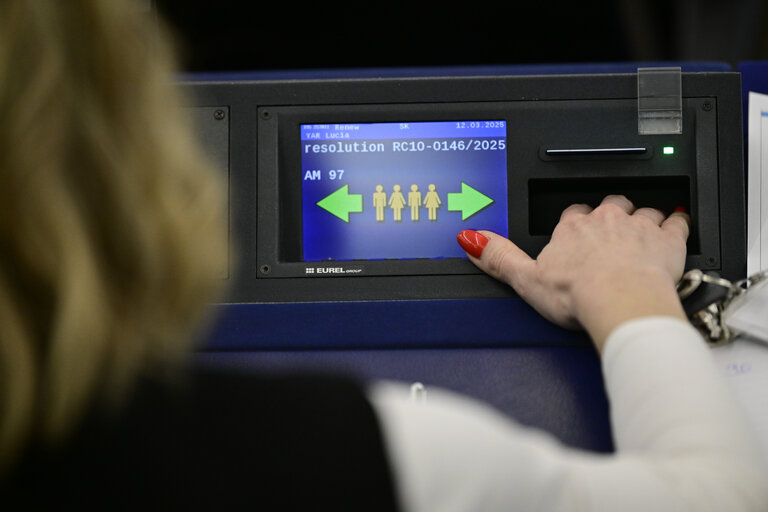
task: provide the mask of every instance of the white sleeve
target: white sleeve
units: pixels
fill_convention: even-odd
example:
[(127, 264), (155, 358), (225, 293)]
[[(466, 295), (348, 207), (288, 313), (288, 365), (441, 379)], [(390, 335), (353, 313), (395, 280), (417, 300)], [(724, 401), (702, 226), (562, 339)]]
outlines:
[(569, 449), (546, 433), (521, 426), (484, 404), (455, 394), (430, 388), (426, 403), (411, 403), (407, 387), (400, 384), (382, 382), (373, 385), (368, 392), (380, 419), (402, 507), (406, 512), (495, 511), (521, 510), (532, 511), (598, 510), (645, 511), (768, 511), (768, 472), (753, 434), (697, 332), (687, 323), (670, 318), (656, 317), (632, 321), (616, 329), (609, 338), (603, 358), (603, 368), (610, 404), (616, 454), (605, 455)]

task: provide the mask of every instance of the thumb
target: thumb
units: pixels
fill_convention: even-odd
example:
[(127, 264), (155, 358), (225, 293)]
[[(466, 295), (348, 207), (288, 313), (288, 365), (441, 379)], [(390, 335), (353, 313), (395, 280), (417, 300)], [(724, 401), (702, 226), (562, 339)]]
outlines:
[(488, 231), (463, 230), (457, 236), (458, 243), (467, 253), (470, 260), (480, 269), (489, 275), (512, 286), (522, 297), (521, 289), (525, 287), (525, 283), (533, 271), (534, 260), (507, 238)]

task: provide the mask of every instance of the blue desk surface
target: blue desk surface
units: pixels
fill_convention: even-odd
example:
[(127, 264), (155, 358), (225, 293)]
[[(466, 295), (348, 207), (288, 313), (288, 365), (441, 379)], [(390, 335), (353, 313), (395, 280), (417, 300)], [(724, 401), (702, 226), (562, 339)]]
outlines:
[(363, 381), (391, 379), (407, 383), (420, 382), (426, 386), (428, 400), (430, 387), (439, 386), (480, 399), (524, 424), (541, 428), (548, 431), (568, 445), (600, 452), (610, 452), (613, 448), (608, 415), (608, 404), (604, 390), (599, 358), (592, 348), (562, 347), (558, 348), (508, 348), (430, 349), (290, 351), (207, 352), (198, 355), (198, 360), (203, 364), (268, 371), (307, 369), (344, 373), (358, 377)]
[[(545, 429), (570, 446), (602, 452), (612, 451), (613, 446), (599, 357), (583, 333), (567, 331), (551, 326), (519, 299), (467, 301), (420, 301), (302, 304), (239, 304), (222, 306), (221, 319), (197, 357), (200, 363), (267, 371), (306, 368), (349, 373), (363, 380), (392, 379), (448, 388), (485, 401), (523, 423)], [(644, 63), (571, 64), (526, 66), (481, 66), (438, 68), (233, 72), (182, 76), (186, 80), (261, 80), (508, 75), (602, 73), (632, 73), (642, 66), (680, 65), (683, 71), (731, 71), (730, 65), (716, 62), (674, 63)]]

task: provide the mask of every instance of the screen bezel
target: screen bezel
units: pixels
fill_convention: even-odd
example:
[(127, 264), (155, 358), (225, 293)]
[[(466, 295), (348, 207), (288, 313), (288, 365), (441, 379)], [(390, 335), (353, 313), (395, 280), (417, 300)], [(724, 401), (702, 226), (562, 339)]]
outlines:
[[(373, 105), (298, 106), (259, 108), (259, 157), (260, 161), (259, 186), (259, 210), (275, 216), (275, 222), (259, 222), (260, 232), (257, 238), (257, 253), (261, 254), (258, 278), (290, 277), (339, 277), (476, 274), (481, 272), (466, 258), (436, 258), (336, 261), (322, 262), (302, 260), (302, 215), (293, 208), (302, 204), (302, 173), (300, 127), (305, 124), (327, 124), (462, 121), (503, 121), (509, 126), (507, 115), (500, 111), (498, 103), (469, 103), (463, 104)], [(509, 178), (510, 160), (506, 153), (506, 177)], [(269, 149), (274, 150), (273, 165), (269, 165)], [(509, 226), (510, 216), (509, 209), (505, 215)], [(277, 240), (277, 245), (267, 243), (268, 240)], [(262, 171), (275, 168), (273, 173)], [(274, 195), (269, 196), (270, 189)]]

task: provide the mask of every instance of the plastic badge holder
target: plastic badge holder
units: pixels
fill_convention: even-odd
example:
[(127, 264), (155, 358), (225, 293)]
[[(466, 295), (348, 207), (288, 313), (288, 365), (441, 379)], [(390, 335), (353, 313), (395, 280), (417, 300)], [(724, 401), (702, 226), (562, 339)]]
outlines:
[(638, 133), (641, 135), (682, 134), (681, 67), (658, 67), (656, 68), (638, 68), (637, 73), (638, 95)]

